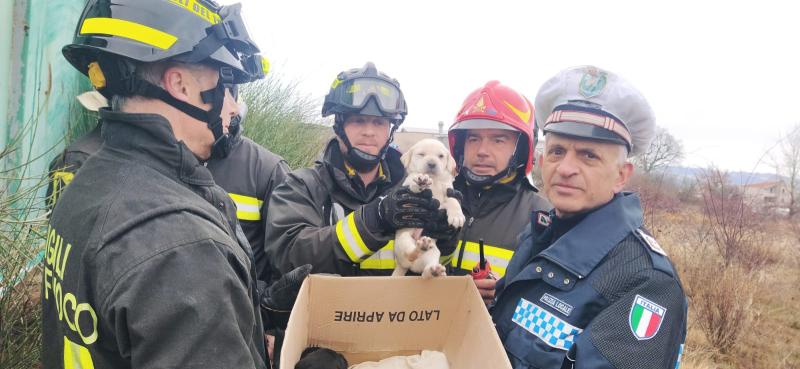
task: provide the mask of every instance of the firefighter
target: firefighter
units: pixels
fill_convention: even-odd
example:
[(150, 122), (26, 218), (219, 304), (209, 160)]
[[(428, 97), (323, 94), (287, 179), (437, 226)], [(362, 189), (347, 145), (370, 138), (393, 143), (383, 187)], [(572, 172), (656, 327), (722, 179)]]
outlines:
[(407, 111), (405, 99), (397, 81), (376, 69), (375, 64), (367, 63), (364, 67), (344, 71), (337, 76), (325, 98), (322, 110), (322, 116), (334, 115), (334, 138), (329, 141), (320, 160), (313, 167), (296, 170), (290, 173), (283, 184), (275, 189), (269, 203), (265, 244), (267, 257), (277, 272), (284, 273), (300, 265), (312, 263), (314, 272), (334, 273), (346, 276), (361, 275), (390, 275), (395, 267), (392, 247), (386, 247), (397, 228), (422, 228), (437, 212), (439, 202), (432, 198), (430, 190), (412, 194), (407, 187), (399, 186), (405, 174), (398, 151), (389, 145), (394, 133), (405, 118)]
[(533, 155), (537, 140), (537, 132), (532, 105), (524, 96), (497, 81), (490, 81), (470, 94), (464, 101), (448, 133), (451, 152), (458, 166), (458, 173), (453, 187), (462, 193), (461, 206), (467, 218), (466, 224), (450, 243), (449, 249), (454, 250), (449, 259), (451, 274), (467, 274), (479, 263), (479, 241), (483, 239), (485, 256), (494, 275), (486, 279), (476, 279), (476, 284), (487, 305), (494, 296), (496, 278), (503, 276), (517, 242), (517, 237), (530, 222), (529, 215), (532, 211), (549, 210), (551, 205), (539, 195), (537, 190), (526, 178), (534, 166)]
[(61, 196), (51, 216), (43, 268), (42, 316), (43, 326), (43, 365), (48, 368), (215, 367), (266, 368), (266, 356), (255, 272), (249, 246), (236, 220), (235, 206), (225, 191), (214, 184), (213, 176), (201, 162), (221, 152), (226, 127), (238, 111), (228, 86), (263, 78), (264, 64), (240, 17), (241, 5), (220, 6), (209, 0), (182, 1), (122, 0), (114, 2), (89, 0), (77, 25), (73, 43), (63, 47), (64, 56), (75, 68), (88, 76), (94, 87), (111, 101), (112, 109), (101, 109), (103, 147), (88, 159)]
[[(223, 140), (217, 144), (218, 154), (204, 162), (217, 184), (228, 192), (237, 207), (236, 215), (253, 251), (258, 279), (265, 282), (269, 282), (268, 264), (264, 256), (263, 246), (267, 201), (275, 187), (282, 182), (289, 169), (288, 165), (284, 159), (246, 137), (242, 136), (246, 105), (239, 101), (239, 114), (231, 119), (230, 125), (224, 129)], [(71, 144), (50, 162), (50, 179), (47, 192), (47, 204), (49, 211), (53, 208), (58, 196), (71, 181), (86, 159), (99, 150), (102, 144), (101, 129), (103, 120), (98, 120), (96, 126), (89, 132)], [(83, 99), (79, 99), (85, 108), (96, 113), (99, 106), (85, 104), (87, 97)], [(238, 101), (238, 87), (234, 85), (228, 86), (234, 99)], [(108, 105), (106, 101), (101, 101), (100, 107)], [(92, 103), (99, 98), (93, 97)], [(98, 94), (95, 90), (90, 94)], [(101, 95), (99, 100), (104, 100)]]
[(655, 118), (644, 96), (627, 82), (615, 74), (595, 67), (585, 66), (564, 70), (540, 87), (535, 103), (537, 119), (543, 126), (545, 145), (541, 163), (545, 194), (555, 207), (551, 212), (535, 212), (530, 230), (524, 233), (503, 279), (498, 281), (496, 300), (490, 311), (513, 368), (677, 368), (686, 334), (687, 301), (675, 269), (664, 251), (643, 226), (639, 195), (622, 191), (634, 170), (627, 157), (645, 152), (654, 134)]
[[(217, 184), (228, 192), (236, 206), (236, 215), (253, 251), (258, 280), (265, 282), (270, 282), (269, 264), (264, 253), (264, 239), (268, 201), (275, 187), (282, 183), (290, 168), (284, 159), (241, 134), (246, 127), (243, 123), (245, 117), (246, 105), (240, 101), (240, 114), (232, 119), (228, 132), (230, 139), (226, 149), (224, 149), (219, 158), (212, 158), (207, 162), (207, 166)], [(239, 94), (233, 87), (234, 97)]]

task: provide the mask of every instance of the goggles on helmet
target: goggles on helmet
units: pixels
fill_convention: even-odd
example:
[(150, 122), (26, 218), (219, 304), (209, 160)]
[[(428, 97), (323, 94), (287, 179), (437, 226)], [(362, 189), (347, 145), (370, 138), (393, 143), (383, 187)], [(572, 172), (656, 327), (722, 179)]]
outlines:
[(375, 78), (358, 78), (345, 81), (335, 88), (334, 95), (332, 100), (337, 101), (340, 106), (356, 111), (365, 107), (371, 98), (379, 105), (381, 111), (385, 114), (394, 114), (404, 112), (403, 99), (401, 92), (397, 87), (390, 83), (381, 79)]
[[(241, 67), (241, 71), (235, 72), (235, 83), (247, 83), (264, 77), (268, 70), (269, 62), (259, 54), (259, 49), (248, 33), (246, 25), (241, 15), (241, 4), (234, 4), (229, 6), (222, 6), (219, 11), (220, 17), (216, 23), (205, 29), (207, 36), (200, 40), (190, 53), (175, 58), (176, 60), (188, 63), (199, 63), (204, 61), (208, 58), (237, 68)], [(227, 55), (219, 49), (224, 48), (232, 55)]]

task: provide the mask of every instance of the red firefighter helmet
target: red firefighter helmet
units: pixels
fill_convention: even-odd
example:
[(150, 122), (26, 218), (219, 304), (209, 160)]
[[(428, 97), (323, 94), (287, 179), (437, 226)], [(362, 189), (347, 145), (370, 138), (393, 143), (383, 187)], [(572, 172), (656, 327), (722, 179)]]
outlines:
[(519, 137), (524, 139), (519, 141), (514, 157), (508, 164), (512, 165), (515, 161), (518, 167), (524, 166), (525, 175), (530, 173), (534, 164), (533, 157), (533, 150), (537, 142), (537, 129), (534, 116), (534, 110), (533, 106), (526, 97), (498, 81), (489, 81), (482, 87), (475, 90), (465, 99), (448, 132), (449, 144), (451, 153), (458, 163), (459, 167), (463, 165), (463, 152), (465, 132), (469, 129), (497, 129), (516, 130), (523, 134)]

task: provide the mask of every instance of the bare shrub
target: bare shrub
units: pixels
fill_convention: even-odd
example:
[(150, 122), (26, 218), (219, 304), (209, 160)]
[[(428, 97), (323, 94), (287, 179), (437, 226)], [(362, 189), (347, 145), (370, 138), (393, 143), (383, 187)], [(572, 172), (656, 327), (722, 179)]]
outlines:
[(661, 212), (674, 213), (680, 210), (681, 204), (677, 196), (677, 187), (667, 178), (665, 172), (659, 172), (655, 173), (643, 173), (634, 175), (625, 189), (639, 193), (641, 201), (645, 224), (655, 233), (660, 226), (659, 221)]
[(734, 263), (738, 262), (749, 271), (756, 270), (764, 266), (765, 258), (761, 257), (754, 259), (749, 257), (754, 255), (752, 247), (764, 239), (762, 219), (749, 205), (740, 190), (729, 182), (726, 173), (715, 168), (710, 168), (698, 177), (698, 182), (702, 189), (703, 211), (704, 217), (708, 221), (710, 240), (722, 258), (725, 267), (729, 267)]
[(724, 355), (732, 352), (738, 342), (741, 335), (750, 331), (752, 320), (751, 308), (755, 291), (758, 289), (758, 282), (748, 273), (739, 267), (729, 267), (725, 268), (708, 266), (695, 269), (696, 276), (702, 277), (693, 281), (691, 289), (691, 305), (695, 313), (697, 323), (705, 334), (707, 340), (719, 353)]

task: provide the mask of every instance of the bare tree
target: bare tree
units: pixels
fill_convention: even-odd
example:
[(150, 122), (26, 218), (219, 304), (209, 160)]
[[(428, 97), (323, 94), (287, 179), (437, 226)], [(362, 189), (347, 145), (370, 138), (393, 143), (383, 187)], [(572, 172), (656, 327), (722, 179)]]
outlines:
[(788, 206), (790, 216), (794, 216), (798, 211), (798, 190), (800, 190), (800, 152), (800, 124), (797, 124), (789, 133), (780, 138), (778, 146), (777, 160), (773, 159), (778, 173), (787, 178), (789, 190), (789, 201)]
[(644, 173), (649, 174), (664, 168), (672, 164), (678, 163), (683, 157), (683, 147), (680, 141), (671, 134), (663, 127), (657, 127), (656, 135), (649, 149), (646, 153), (640, 155), (633, 160), (641, 168)]

